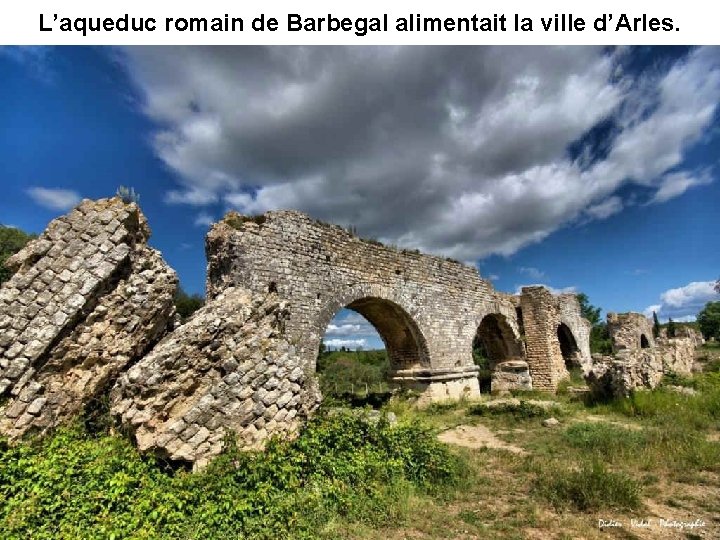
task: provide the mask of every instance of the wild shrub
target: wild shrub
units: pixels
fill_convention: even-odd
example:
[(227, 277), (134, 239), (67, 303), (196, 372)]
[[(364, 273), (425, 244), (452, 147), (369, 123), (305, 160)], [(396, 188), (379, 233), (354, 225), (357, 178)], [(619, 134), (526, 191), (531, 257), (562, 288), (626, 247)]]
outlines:
[(389, 368), (389, 361), (384, 350), (378, 351), (331, 351), (323, 353), (318, 357), (317, 368), (320, 380), (321, 390), (324, 396), (332, 396), (344, 398), (357, 394), (367, 395), (373, 393), (387, 394), (388, 388), (386, 381)]
[(427, 427), (417, 423), (392, 426), (382, 419), (374, 424), (357, 415), (340, 413), (331, 415), (318, 414), (294, 441), (272, 439), (264, 452), (242, 452), (231, 445), (202, 472), (168, 471), (154, 458), (140, 456), (129, 441), (118, 436), (88, 434), (81, 423), (61, 430), (41, 441), (12, 446), (0, 443), (0, 527), (4, 539), (109, 538), (315, 538), (319, 529), (336, 518), (380, 523), (401, 517), (413, 492), (440, 493), (463, 479), (463, 462), (447, 450)]
[(661, 383), (664, 386), (677, 386), (693, 388), (696, 382), (695, 378), (677, 373), (672, 371), (664, 373)]
[(642, 391), (634, 392), (630, 397), (614, 401), (609, 404), (610, 409), (626, 416), (647, 420), (656, 425), (670, 427), (679, 425), (695, 430), (705, 430), (712, 427), (720, 427), (720, 375), (715, 373), (707, 373), (693, 378), (691, 384), (700, 391), (695, 395), (684, 395), (663, 387), (658, 388), (652, 391)]
[(631, 442), (624, 442), (625, 458), (646, 468), (667, 470), (681, 477), (693, 472), (720, 470), (720, 446), (707, 438), (708, 431), (720, 429), (720, 373), (707, 372), (687, 378), (689, 383), (698, 391), (693, 395), (684, 395), (661, 386), (652, 391), (639, 391), (627, 398), (615, 400), (599, 407), (603, 410), (618, 413), (632, 418), (642, 426), (644, 443), (633, 452)]
[(533, 485), (533, 492), (540, 498), (550, 503), (558, 510), (571, 508), (584, 512), (609, 509), (626, 510), (639, 508), (641, 501), (641, 484), (630, 477), (626, 473), (610, 471), (598, 460), (581, 463), (580, 467), (576, 469), (551, 468), (540, 471)]
[(16, 228), (0, 225), (0, 285), (12, 277), (12, 273), (9, 268), (5, 267), (5, 261), (11, 256), (18, 252), (31, 240), (38, 236), (34, 234), (29, 234)]

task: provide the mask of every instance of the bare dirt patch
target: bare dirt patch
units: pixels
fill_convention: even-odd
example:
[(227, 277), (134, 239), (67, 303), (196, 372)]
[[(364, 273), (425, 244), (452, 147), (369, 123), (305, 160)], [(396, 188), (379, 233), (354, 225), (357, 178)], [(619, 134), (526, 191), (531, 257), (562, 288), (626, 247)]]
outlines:
[(491, 431), (486, 427), (482, 425), (462, 425), (443, 432), (438, 436), (439, 440), (448, 444), (452, 444), (469, 448), (486, 448), (506, 450), (513, 453), (523, 455), (527, 453), (524, 449), (505, 442), (501, 440)]

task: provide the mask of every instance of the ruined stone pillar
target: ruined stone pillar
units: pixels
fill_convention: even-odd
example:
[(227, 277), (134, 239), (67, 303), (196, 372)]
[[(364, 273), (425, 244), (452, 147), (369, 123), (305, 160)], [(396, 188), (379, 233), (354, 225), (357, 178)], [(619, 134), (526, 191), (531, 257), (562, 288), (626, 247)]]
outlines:
[(538, 286), (522, 287), (521, 306), (526, 339), (526, 354), (534, 389), (542, 390), (555, 391), (560, 380), (568, 376), (563, 360), (557, 335), (557, 329), (560, 323), (558, 310), (556, 305), (555, 298), (548, 289)]

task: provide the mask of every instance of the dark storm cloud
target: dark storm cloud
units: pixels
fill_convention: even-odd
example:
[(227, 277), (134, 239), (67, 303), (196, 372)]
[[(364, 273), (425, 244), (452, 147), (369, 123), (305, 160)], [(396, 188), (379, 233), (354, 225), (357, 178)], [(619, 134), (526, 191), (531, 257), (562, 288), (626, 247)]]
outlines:
[[(511, 253), (575, 219), (602, 219), (624, 208), (615, 191), (628, 180), (652, 188), (659, 203), (709, 179), (687, 171), (669, 170), (681, 164), (684, 150), (702, 135), (712, 120), (720, 95), (720, 61), (717, 49), (697, 49), (659, 72), (624, 73), (622, 67), (628, 50), (609, 52), (594, 48), (356, 47), (211, 48), (127, 48), (127, 67), (145, 98), (145, 112), (161, 126), (154, 140), (157, 153), (177, 173), (182, 185), (168, 195), (168, 202), (207, 205), (221, 199), (247, 213), (277, 208), (297, 208), (325, 220), (355, 225), (361, 234), (470, 260), (491, 253)], [(598, 125), (612, 125), (612, 140), (598, 141)]]

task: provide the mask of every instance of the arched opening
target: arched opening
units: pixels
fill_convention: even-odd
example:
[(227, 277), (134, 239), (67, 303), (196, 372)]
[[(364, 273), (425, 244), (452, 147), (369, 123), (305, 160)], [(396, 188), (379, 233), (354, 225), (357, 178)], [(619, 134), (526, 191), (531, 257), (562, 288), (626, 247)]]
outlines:
[(351, 401), (356, 404), (368, 403), (375, 404), (389, 397), (389, 377), (396, 371), (429, 366), (429, 358), (425, 341), (417, 325), (406, 311), (394, 302), (374, 297), (364, 297), (351, 302), (339, 310), (327, 326), (320, 348), (316, 365), (322, 393)]
[(569, 327), (566, 324), (562, 323), (558, 326), (557, 335), (563, 360), (564, 360), (565, 366), (569, 373), (581, 368), (580, 351), (575, 338)]
[(644, 348), (648, 348), (650, 347), (648, 339), (644, 334), (641, 334), (640, 337), (640, 347), (644, 349)]
[(500, 314), (489, 314), (483, 318), (476, 332), (473, 342), (473, 358), (476, 365), (480, 368), (479, 379), (481, 392), (487, 392), (492, 390), (493, 374), (500, 369), (501, 365), (510, 362), (521, 362), (523, 355), (522, 344), (516, 337), (511, 327), (504, 316)]

